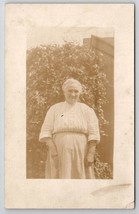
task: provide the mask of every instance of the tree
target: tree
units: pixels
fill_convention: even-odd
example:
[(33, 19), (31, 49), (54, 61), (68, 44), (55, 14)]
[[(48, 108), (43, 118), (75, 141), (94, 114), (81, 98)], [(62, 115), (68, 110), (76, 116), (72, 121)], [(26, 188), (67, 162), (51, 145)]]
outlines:
[[(40, 145), (38, 141), (40, 129), (44, 119), (46, 113), (50, 106), (56, 103), (64, 100), (63, 93), (61, 87), (64, 81), (68, 78), (74, 78), (80, 81), (83, 87), (83, 92), (80, 97), (80, 101), (85, 103), (89, 106), (94, 109), (99, 119), (101, 134), (104, 135), (103, 127), (109, 124), (105, 119), (104, 114), (103, 107), (107, 102), (106, 85), (107, 87), (108, 81), (104, 69), (103, 54), (98, 54), (93, 50), (87, 48), (74, 43), (65, 43), (63, 46), (55, 45), (40, 46), (27, 51), (27, 134), (28, 150), (30, 153), (38, 149), (38, 156), (38, 162), (42, 160), (44, 154)], [(28, 157), (29, 157), (29, 152), (27, 153), (28, 162), (31, 161)], [(96, 160), (99, 160), (97, 155)]]

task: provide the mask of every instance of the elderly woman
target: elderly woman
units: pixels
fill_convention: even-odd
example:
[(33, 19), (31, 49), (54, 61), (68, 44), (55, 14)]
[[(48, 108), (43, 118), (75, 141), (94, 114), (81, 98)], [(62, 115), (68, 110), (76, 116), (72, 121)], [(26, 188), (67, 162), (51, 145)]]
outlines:
[(41, 129), (40, 138), (40, 142), (46, 142), (49, 147), (46, 164), (46, 178), (50, 178), (71, 179), (77, 179), (94, 178), (93, 165), (96, 146), (100, 139), (99, 130), (98, 120), (94, 111), (94, 110), (85, 104), (79, 102), (79, 96), (82, 91), (82, 87), (79, 81), (73, 79), (69, 79), (64, 82), (62, 87), (65, 98), (65, 101), (56, 104), (50, 107), (47, 113), (43, 124)]

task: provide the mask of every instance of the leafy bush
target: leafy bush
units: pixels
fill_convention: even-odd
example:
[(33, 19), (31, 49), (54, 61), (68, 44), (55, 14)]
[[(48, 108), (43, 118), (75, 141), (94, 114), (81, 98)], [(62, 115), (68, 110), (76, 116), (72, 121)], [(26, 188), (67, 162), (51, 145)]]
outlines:
[(100, 162), (100, 156), (96, 151), (95, 160), (94, 166), (95, 174), (96, 179), (111, 179), (113, 178), (112, 167), (110, 164), (102, 162), (101, 160)]
[[(46, 113), (50, 106), (56, 103), (60, 102), (64, 100), (64, 98), (61, 87), (64, 81), (68, 78), (74, 78), (80, 81), (83, 87), (83, 92), (80, 98), (81, 102), (85, 103), (89, 106), (94, 109), (99, 119), (101, 135), (105, 135), (103, 128), (106, 125), (108, 125), (108, 121), (105, 120), (104, 114), (103, 107), (107, 102), (107, 98), (106, 89), (108, 82), (104, 68), (103, 55), (102, 53), (98, 54), (96, 51), (74, 43), (66, 43), (61, 46), (57, 45), (53, 45), (41, 46), (31, 49), (27, 51), (27, 142), (33, 145), (36, 141), (38, 144), (38, 140), (41, 126), (43, 122)], [(97, 174), (99, 178), (99, 173), (97, 173)]]

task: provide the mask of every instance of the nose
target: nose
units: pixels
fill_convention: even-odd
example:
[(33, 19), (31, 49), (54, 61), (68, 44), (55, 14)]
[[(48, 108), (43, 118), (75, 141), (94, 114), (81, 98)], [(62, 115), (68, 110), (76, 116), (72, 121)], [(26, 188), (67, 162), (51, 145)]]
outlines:
[(74, 97), (76, 96), (75, 92), (72, 92), (71, 96)]

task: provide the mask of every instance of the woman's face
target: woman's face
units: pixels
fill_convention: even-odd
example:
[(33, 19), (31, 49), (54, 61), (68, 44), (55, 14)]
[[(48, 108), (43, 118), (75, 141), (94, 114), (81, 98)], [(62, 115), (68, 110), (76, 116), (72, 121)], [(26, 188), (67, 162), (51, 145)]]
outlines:
[(77, 86), (73, 84), (73, 85), (68, 86), (65, 90), (64, 93), (65, 99), (68, 103), (73, 104), (78, 101), (80, 95), (80, 91), (78, 87)]

